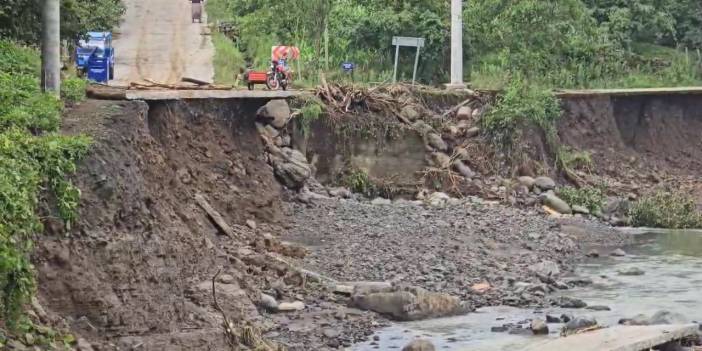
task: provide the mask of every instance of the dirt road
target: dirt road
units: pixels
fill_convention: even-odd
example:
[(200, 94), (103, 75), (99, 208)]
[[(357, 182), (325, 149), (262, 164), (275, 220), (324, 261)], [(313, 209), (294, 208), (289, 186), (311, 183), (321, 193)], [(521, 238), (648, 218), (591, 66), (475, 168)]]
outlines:
[[(212, 81), (214, 74), (212, 63), (214, 48), (208, 35), (203, 35), (206, 28), (206, 24), (191, 23), (191, 3), (186, 0), (124, 0), (127, 8), (123, 23), (115, 33), (114, 45), (116, 53), (115, 80), (110, 83), (116, 85), (125, 85), (132, 81), (151, 79), (161, 82), (173, 83), (178, 81), (183, 77), (190, 77), (208, 81)], [(203, 23), (207, 22), (203, 13)]]

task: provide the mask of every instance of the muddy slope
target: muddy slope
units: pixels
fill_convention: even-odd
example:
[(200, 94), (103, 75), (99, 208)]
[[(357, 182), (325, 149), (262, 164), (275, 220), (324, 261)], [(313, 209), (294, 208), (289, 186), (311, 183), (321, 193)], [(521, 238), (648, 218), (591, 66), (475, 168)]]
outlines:
[(682, 188), (692, 191), (702, 204), (702, 189), (696, 181), (697, 176), (702, 170), (702, 143), (699, 136), (702, 131), (702, 102), (699, 96), (672, 95), (664, 96), (587, 97), (565, 99), (564, 104), (566, 112), (559, 126), (559, 134), (562, 141), (578, 150), (588, 151), (592, 154), (596, 173), (616, 180), (622, 189), (640, 195), (653, 187), (664, 186), (676, 189)]
[(48, 221), (47, 233), (37, 241), (35, 262), (38, 272), (39, 300), (52, 314), (64, 317), (73, 330), (104, 350), (127, 349), (141, 344), (148, 350), (177, 350), (222, 349), (221, 317), (211, 306), (210, 279), (220, 267), (232, 278), (219, 287), (220, 305), (237, 320), (245, 315), (254, 320), (258, 313), (240, 283), (248, 281), (255, 285), (256, 280), (229, 263), (228, 248), (241, 245), (222, 234), (193, 199), (196, 193), (202, 193), (229, 224), (242, 234), (249, 230), (242, 226), (246, 220), (255, 220), (262, 231), (280, 218), (280, 187), (262, 156), (261, 145), (252, 121), (243, 116), (255, 116), (256, 104), (235, 109), (225, 102), (203, 104), (191, 103), (167, 103), (150, 106), (135, 102), (114, 103), (90, 101), (67, 116), (65, 131), (69, 133), (87, 133), (95, 138), (94, 151), (81, 165), (75, 181), (83, 192), (79, 220), (64, 236), (59, 224)]

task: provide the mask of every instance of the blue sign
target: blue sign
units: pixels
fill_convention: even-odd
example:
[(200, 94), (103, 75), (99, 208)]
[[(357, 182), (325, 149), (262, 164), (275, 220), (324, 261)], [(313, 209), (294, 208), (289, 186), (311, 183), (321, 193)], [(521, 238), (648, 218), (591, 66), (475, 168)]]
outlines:
[(341, 66), (341, 67), (344, 71), (348, 73), (353, 71), (355, 68), (355, 64), (351, 62), (343, 62)]

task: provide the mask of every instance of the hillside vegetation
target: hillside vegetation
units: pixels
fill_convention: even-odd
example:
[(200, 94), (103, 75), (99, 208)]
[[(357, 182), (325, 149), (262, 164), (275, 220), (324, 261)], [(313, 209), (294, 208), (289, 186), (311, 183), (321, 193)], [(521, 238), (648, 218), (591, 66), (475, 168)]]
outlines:
[[(690, 0), (488, 0), (466, 2), (464, 6), (466, 79), (478, 87), (502, 87), (515, 70), (542, 84), (558, 87), (635, 87), (695, 84), (699, 82), (699, 48), (702, 44), (702, 3)], [(448, 81), (450, 15), (449, 2), (442, 0), (417, 0), (407, 1), (385, 0), (313, 0), (302, 2), (291, 0), (212, 0), (207, 2), (212, 22), (227, 21), (237, 27), (236, 46), (250, 66), (261, 68), (267, 66), (271, 45), (296, 45), (302, 50), (301, 73), (304, 79), (316, 78), (318, 70), (326, 70), (328, 76), (342, 78), (339, 66), (344, 60), (357, 63), (356, 81), (377, 82), (390, 79), (394, 52), (390, 39), (395, 35), (425, 37), (427, 45), (423, 50), (419, 72), (421, 80), (428, 84), (440, 84)], [(411, 79), (413, 52), (402, 50), (400, 77)]]

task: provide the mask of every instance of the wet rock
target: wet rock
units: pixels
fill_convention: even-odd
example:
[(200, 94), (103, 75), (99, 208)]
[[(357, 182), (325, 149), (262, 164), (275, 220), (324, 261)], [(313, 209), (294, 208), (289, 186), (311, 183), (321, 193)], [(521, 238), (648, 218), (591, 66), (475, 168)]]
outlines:
[(623, 257), (627, 255), (627, 254), (624, 250), (620, 249), (617, 249), (610, 253), (611, 256), (619, 257)]
[(503, 333), (508, 331), (508, 327), (503, 325), (504, 326), (497, 326), (491, 327), (491, 332), (496, 333)]
[(518, 183), (522, 185), (527, 187), (530, 190), (534, 187), (535, 183), (536, 182), (534, 178), (527, 176), (522, 176), (517, 178)]
[(540, 276), (551, 277), (560, 275), (560, 269), (559, 265), (555, 262), (547, 260), (544, 260), (537, 264), (530, 267), (531, 271)]
[(300, 311), (304, 309), (305, 307), (304, 303), (300, 301), (297, 301), (293, 302), (285, 302), (278, 304), (278, 309), (277, 307), (278, 312), (287, 312)]
[(592, 258), (596, 258), (600, 257), (600, 255), (598, 251), (594, 250), (587, 252), (586, 256)]
[(574, 318), (573, 314), (569, 313), (563, 313), (560, 318), (562, 323), (567, 323), (572, 320), (574, 319)]
[(563, 296), (558, 298), (554, 301), (556, 305), (562, 308), (568, 308), (577, 309), (584, 308), (588, 305), (585, 302), (579, 299), (565, 296)]
[(640, 276), (645, 274), (645, 272), (639, 268), (637, 267), (632, 267), (624, 269), (618, 271), (618, 274), (624, 276)]
[(269, 311), (277, 311), (278, 309), (278, 304), (275, 298), (269, 295), (262, 293), (260, 297), (260, 306)]
[(542, 200), (543, 204), (554, 210), (559, 213), (564, 214), (572, 214), (572, 210), (570, 206), (566, 202), (555, 195), (556, 194), (548, 193), (542, 196)]
[(548, 335), (549, 333), (549, 329), (547, 323), (540, 319), (533, 319), (531, 323), (530, 327), (533, 334), (536, 335)]
[(598, 324), (595, 318), (588, 316), (579, 316), (566, 323), (564, 327), (563, 326), (563, 331), (567, 334), (574, 333), (581, 330), (592, 327), (596, 326)]
[(597, 305), (593, 306), (587, 306), (586, 309), (594, 311), (611, 311), (611, 308), (607, 306), (601, 305)]
[(554, 180), (546, 176), (536, 177), (534, 185), (538, 187), (540, 189), (545, 191), (547, 190), (551, 190), (555, 189), (556, 185), (555, 181)]
[(632, 318), (626, 318), (620, 319), (618, 323), (622, 325), (633, 326), (642, 326), (649, 325), (650, 319), (648, 316), (642, 314), (638, 314), (640, 315), (637, 315)]
[(546, 315), (546, 322), (552, 324), (556, 323), (560, 323), (562, 322), (560, 317), (551, 315)]
[(427, 133), (425, 136), (425, 144), (435, 150), (440, 151), (446, 151), (448, 150), (448, 146), (441, 136), (439, 134), (431, 132), (432, 133)]
[(263, 122), (268, 123), (275, 127), (279, 129), (284, 127), (288, 120), (291, 114), (289, 106), (286, 100), (282, 99), (275, 99), (277, 100), (272, 100), (262, 107), (257, 111), (257, 119)]
[(592, 285), (593, 283), (592, 279), (586, 278), (571, 278), (564, 281), (570, 286), (579, 287), (583, 287)]
[(436, 350), (434, 345), (430, 342), (426, 340), (414, 340), (403, 348), (402, 351), (434, 351)]
[(455, 117), (459, 120), (467, 120), (472, 119), (473, 113), (472, 108), (468, 106), (464, 106), (460, 108), (459, 109)]
[(668, 311), (659, 311), (652, 316), (649, 320), (649, 325), (658, 325), (681, 324), (686, 324), (691, 322), (683, 315), (676, 313)]
[(390, 292), (374, 293), (362, 295), (356, 295), (352, 297), (352, 306), (365, 310), (370, 310), (387, 316), (395, 320), (404, 321), (420, 320), (430, 318), (436, 318), (460, 314), (468, 312), (469, 308), (462, 303), (458, 298), (447, 294), (430, 292), (420, 288), (412, 287), (401, 290)]

